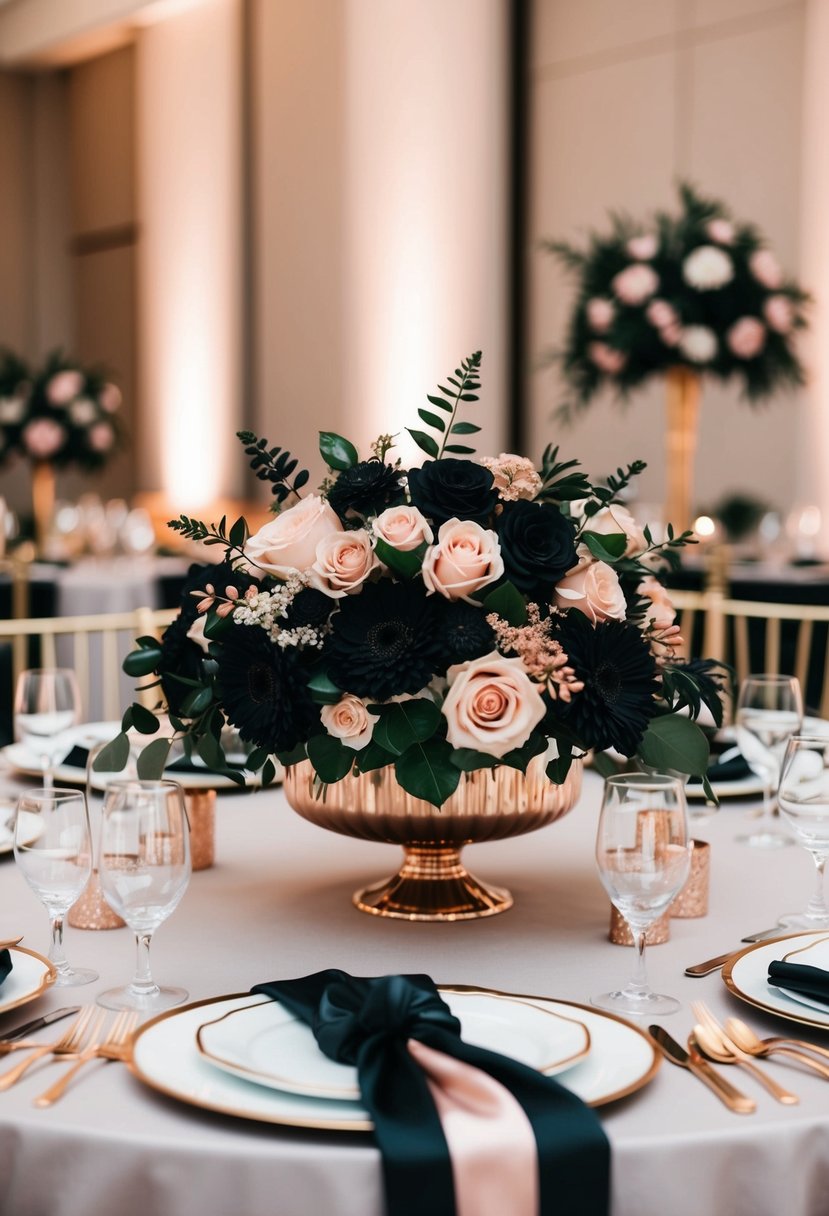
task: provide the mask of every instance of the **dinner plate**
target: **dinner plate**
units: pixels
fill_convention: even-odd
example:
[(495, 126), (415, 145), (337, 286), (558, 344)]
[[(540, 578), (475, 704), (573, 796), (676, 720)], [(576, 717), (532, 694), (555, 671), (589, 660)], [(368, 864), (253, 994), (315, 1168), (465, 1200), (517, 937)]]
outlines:
[[(773, 961), (779, 961), (786, 957), (789, 961), (809, 963), (829, 969), (829, 940), (825, 930), (791, 935), (769, 943), (761, 943), (751, 946), (732, 957), (722, 970), (723, 981), (730, 992), (753, 1006), (805, 1025), (829, 1028), (829, 1005), (823, 1005), (768, 983), (768, 966)], [(819, 943), (826, 942), (826, 948), (818, 947)]]
[[(205, 767), (203, 772), (183, 772), (170, 765), (165, 771), (165, 776), (177, 781), (185, 790), (230, 790), (240, 788), (224, 774), (212, 772)], [(74, 728), (65, 734), (66, 756), (75, 745), (89, 748), (112, 739), (120, 730), (120, 722), (98, 722), (84, 724)], [(2, 754), (10, 765), (20, 774), (40, 778), (44, 771), (36, 758), (23, 743), (14, 743), (2, 749)], [(86, 769), (60, 762), (53, 769), (54, 784), (76, 786), (84, 786), (86, 781)], [(109, 772), (101, 771), (92, 773), (91, 784), (93, 789), (103, 791), (109, 782), (123, 778), (123, 772)], [(248, 787), (257, 787), (260, 783), (260, 775), (245, 772), (244, 776)]]
[[(9, 819), (4, 821), (0, 821), (0, 856), (13, 852), (14, 843), (15, 821), (16, 816), (14, 810)], [(35, 840), (42, 831), (40, 817), (29, 812), (21, 811), (24, 843), (29, 844)]]
[[(196, 1036), (198, 1051), (214, 1065), (244, 1079), (287, 1092), (344, 1100), (358, 1100), (360, 1095), (356, 1069), (330, 1059), (321, 1052), (309, 1027), (278, 1002), (268, 999), (259, 1004), (224, 1013), (200, 1026)], [(582, 1022), (517, 999), (506, 999), (477, 992), (445, 994), (452, 1013), (460, 1020), (462, 1037), (473, 1045), (504, 1053), (550, 1076), (560, 1072), (586, 1057), (590, 1049), (590, 1036)]]
[[(711, 783), (714, 794), (719, 799), (747, 797), (762, 795), (764, 790), (763, 780), (753, 773), (745, 777), (730, 781), (715, 781)], [(804, 718), (800, 733), (829, 736), (829, 721), (808, 716)], [(687, 782), (686, 787), (686, 797), (694, 799), (702, 799), (706, 796), (701, 783)], [(736, 732), (734, 727), (723, 728), (717, 737), (721, 742), (736, 743)]]
[[(203, 1022), (240, 1008), (261, 1003), (260, 995), (239, 994), (212, 998), (163, 1013), (141, 1027), (135, 1035), (129, 1067), (136, 1077), (154, 1090), (198, 1108), (266, 1123), (348, 1132), (364, 1132), (372, 1130), (370, 1118), (359, 1102), (294, 1094), (260, 1085), (216, 1068), (198, 1052), (195, 1036)], [(531, 996), (519, 996), (521, 1000), (581, 1022), (590, 1034), (591, 1048), (588, 1057), (562, 1074), (562, 1082), (591, 1106), (605, 1105), (639, 1090), (653, 1078), (661, 1061), (647, 1034), (615, 1015), (572, 1003)], [(514, 1001), (518, 994), (489, 992), (485, 994)], [(481, 992), (479, 988), (458, 987), (444, 991)]]
[(14, 967), (0, 987), (0, 1015), (10, 1010), (36, 999), (55, 980), (56, 974), (54, 966), (44, 957), (20, 946), (9, 947)]

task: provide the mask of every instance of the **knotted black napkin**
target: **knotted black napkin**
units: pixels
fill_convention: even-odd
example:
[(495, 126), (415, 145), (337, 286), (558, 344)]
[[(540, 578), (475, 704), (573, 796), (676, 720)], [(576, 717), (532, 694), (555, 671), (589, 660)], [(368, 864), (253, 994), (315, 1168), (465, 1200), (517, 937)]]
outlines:
[(605, 1216), (608, 1210), (610, 1153), (608, 1141), (594, 1112), (558, 1082), (511, 1058), (463, 1042), (459, 1024), (427, 975), (358, 978), (331, 968), (303, 978), (259, 984), (250, 991), (274, 998), (311, 1027), (321, 1050), (332, 1059), (356, 1066), (363, 1103), (371, 1115), (382, 1156), (388, 1212), (393, 1216), (456, 1216), (451, 1157), (425, 1074), (406, 1048), (410, 1038), (484, 1071), (507, 1088), (519, 1102), (531, 1125), (538, 1150), (539, 1216)]
[[(725, 782), (742, 780), (753, 775), (753, 771), (743, 755), (738, 754), (725, 761), (716, 761), (708, 766), (707, 773), (708, 780), (712, 782)], [(698, 776), (692, 775), (689, 779), (690, 784), (699, 784), (702, 779)]]
[(0, 986), (5, 980), (13, 969), (13, 964), (11, 955), (9, 949), (3, 949), (0, 953)]
[(769, 966), (768, 981), (771, 985), (782, 987), (829, 1005), (829, 971), (814, 966), (778, 961), (772, 961)]

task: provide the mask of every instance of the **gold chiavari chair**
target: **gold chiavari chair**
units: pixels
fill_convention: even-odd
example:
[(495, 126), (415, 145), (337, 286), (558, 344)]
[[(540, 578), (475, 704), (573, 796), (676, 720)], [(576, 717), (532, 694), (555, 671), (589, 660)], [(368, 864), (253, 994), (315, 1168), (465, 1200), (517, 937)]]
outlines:
[[(18, 620), (0, 621), (0, 645), (7, 640), (13, 647), (12, 688), (20, 672), (27, 664), (27, 642), (33, 638), (38, 639), (40, 647), (40, 667), (72, 666), (77, 674), (84, 718), (88, 717), (93, 680), (100, 690), (104, 716), (108, 721), (120, 718), (123, 708), (120, 681), (121, 664), (137, 636), (159, 636), (178, 614), (178, 609), (164, 610), (140, 608), (127, 612), (58, 618), (33, 618)], [(150, 708), (157, 700), (157, 690), (151, 689), (135, 695)], [(68, 659), (61, 639), (68, 639), (70, 649)]]

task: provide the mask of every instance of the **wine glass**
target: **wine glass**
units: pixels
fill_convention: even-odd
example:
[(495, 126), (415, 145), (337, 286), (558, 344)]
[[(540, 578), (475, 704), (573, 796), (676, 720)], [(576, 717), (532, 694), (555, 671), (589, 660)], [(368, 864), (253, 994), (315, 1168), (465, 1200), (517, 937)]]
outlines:
[(688, 878), (691, 850), (688, 835), (685, 796), (682, 780), (667, 775), (634, 773), (611, 776), (605, 783), (596, 847), (596, 854), (600, 878), (612, 902), (630, 926), (636, 949), (636, 971), (624, 988), (590, 998), (593, 1004), (619, 1013), (658, 1017), (675, 1012), (681, 1005), (675, 998), (654, 993), (648, 985), (645, 963), (645, 939), (647, 928), (665, 912)]
[(107, 901), (135, 933), (137, 954), (136, 971), (131, 984), (107, 991), (98, 998), (99, 1004), (112, 1009), (135, 1009), (152, 1013), (184, 1002), (189, 994), (183, 988), (159, 987), (151, 977), (149, 956), (152, 935), (177, 907), (187, 887), (191, 871), (189, 832), (183, 793), (179, 784), (168, 780), (153, 781), (127, 780), (109, 783), (103, 801), (100, 835), (99, 872), (101, 886)]
[(44, 775), (43, 782), (45, 789), (53, 787), (52, 769), (61, 749), (61, 735), (80, 720), (80, 694), (74, 670), (63, 668), (44, 668), (23, 671), (17, 681), (14, 705), (14, 720), (18, 737), (40, 760)]
[(824, 888), (824, 872), (829, 852), (829, 738), (806, 735), (795, 735), (789, 740), (783, 762), (778, 797), (780, 811), (793, 831), (797, 841), (809, 852), (815, 863), (817, 874), (816, 888), (803, 913), (782, 915), (778, 922), (781, 926), (818, 930), (829, 928), (829, 908), (826, 903)]
[(740, 685), (735, 720), (737, 739), (741, 753), (763, 782), (763, 808), (752, 831), (738, 836), (737, 840), (755, 847), (776, 848), (793, 843), (790, 837), (779, 830), (774, 819), (774, 793), (778, 785), (783, 757), (788, 740), (801, 729), (803, 718), (802, 696), (798, 679), (787, 675), (758, 674), (747, 677)]
[(91, 872), (92, 851), (89, 821), (85, 797), (82, 791), (58, 788), (32, 790), (20, 796), (15, 820), (14, 851), (17, 862), (26, 880), (48, 911), (51, 925), (51, 943), (48, 957), (57, 970), (56, 986), (80, 986), (98, 979), (98, 973), (88, 969), (72, 969), (66, 959), (63, 948), (63, 919), (85, 888)]

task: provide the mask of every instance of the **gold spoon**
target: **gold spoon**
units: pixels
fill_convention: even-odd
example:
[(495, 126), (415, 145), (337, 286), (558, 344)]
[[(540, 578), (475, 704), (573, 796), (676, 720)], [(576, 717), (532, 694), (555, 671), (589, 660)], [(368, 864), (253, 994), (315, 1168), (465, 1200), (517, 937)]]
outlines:
[(711, 1060), (726, 1064), (738, 1064), (753, 1074), (758, 1081), (781, 1103), (789, 1105), (797, 1104), (800, 1100), (797, 1096), (780, 1085), (760, 1069), (754, 1062), (750, 1055), (739, 1049), (726, 1048), (719, 1036), (714, 1036), (704, 1025), (696, 1024), (693, 1031), (694, 1036), (703, 1052)]
[(829, 1051), (806, 1042), (778, 1037), (762, 1039), (744, 1022), (737, 1018), (728, 1018), (726, 1022), (726, 1031), (737, 1047), (754, 1056), (763, 1057), (776, 1053), (788, 1056), (811, 1067), (826, 1079), (829, 1079), (829, 1065), (821, 1063), (806, 1053), (811, 1050), (829, 1058)]

